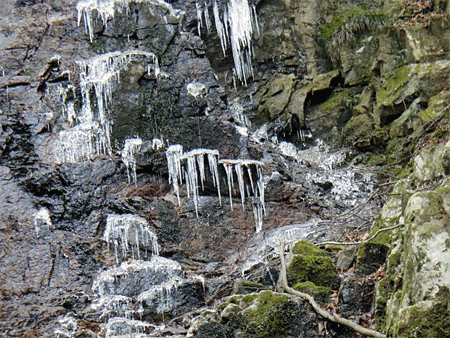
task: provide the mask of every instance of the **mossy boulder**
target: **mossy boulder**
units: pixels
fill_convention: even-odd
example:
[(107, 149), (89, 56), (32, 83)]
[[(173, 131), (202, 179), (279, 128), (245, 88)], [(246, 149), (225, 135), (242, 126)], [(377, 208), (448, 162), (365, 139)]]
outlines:
[(348, 122), (344, 128), (343, 133), (345, 136), (346, 143), (350, 145), (355, 145), (359, 147), (368, 148), (371, 144), (371, 140), (375, 132), (373, 120), (366, 114), (361, 114), (352, 117)]
[(335, 289), (339, 287), (340, 281), (335, 264), (334, 264), (332, 259), (326, 251), (317, 248), (309, 242), (301, 241), (295, 244), (293, 251), (293, 256), (287, 268), (287, 277), (289, 285), (294, 285), (303, 282), (311, 282), (318, 286), (327, 287)]
[[(312, 309), (309, 304), (299, 298), (287, 294), (283, 294), (266, 290), (258, 293), (254, 293), (246, 295), (238, 295), (230, 297), (227, 301), (218, 306), (218, 310), (221, 318), (220, 323), (221, 327), (214, 323), (210, 327), (216, 327), (219, 333), (222, 327), (227, 327), (227, 337), (271, 338), (300, 337), (312, 338), (318, 336), (318, 327), (317, 316)], [(197, 326), (204, 331), (207, 327)], [(214, 318), (211, 318), (211, 322), (218, 320)], [(197, 334), (192, 337), (199, 337)], [(203, 321), (202, 325), (206, 325)]]

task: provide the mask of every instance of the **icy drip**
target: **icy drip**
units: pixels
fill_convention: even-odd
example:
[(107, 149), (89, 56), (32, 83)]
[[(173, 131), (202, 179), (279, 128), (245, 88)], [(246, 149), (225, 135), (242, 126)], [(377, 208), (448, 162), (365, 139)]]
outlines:
[(126, 258), (131, 253), (131, 257), (140, 259), (140, 247), (141, 245), (145, 247), (151, 246), (152, 254), (157, 256), (159, 253), (157, 238), (153, 231), (150, 230), (147, 221), (141, 217), (129, 214), (124, 215), (108, 215), (106, 223), (106, 227), (103, 238), (108, 244), (108, 249), (110, 245), (113, 245), (116, 259), (118, 262), (120, 256)]
[(42, 208), (37, 212), (35, 213), (34, 218), (34, 224), (37, 238), (39, 235), (41, 231), (50, 230), (50, 229), (52, 225), (49, 212), (47, 208)]
[[(227, 6), (223, 9), (221, 14), (216, 0), (212, 4), (216, 31), (220, 39), (221, 45), (224, 55), (226, 55), (227, 48), (231, 45), (232, 54), (234, 65), (233, 74), (234, 78), (247, 85), (247, 79), (253, 75), (252, 60), (252, 36), (255, 28), (259, 32), (255, 8), (250, 6), (247, 0), (229, 0)], [(197, 12), (199, 33), (201, 25), (203, 27), (203, 16), (205, 19), (206, 27), (209, 33), (210, 28), (208, 23), (210, 20), (209, 13), (209, 9), (206, 3), (202, 7), (197, 1)]]
[[(260, 232), (262, 229), (263, 217), (265, 213), (264, 192), (264, 184), (262, 170), (263, 163), (259, 161), (238, 159), (236, 160), (220, 160), (219, 163), (223, 164), (226, 174), (230, 200), (230, 207), (233, 208), (232, 203), (232, 187), (234, 186), (233, 171), (236, 175), (243, 209), (244, 209), (245, 197), (245, 191), (248, 197), (255, 197), (253, 204), (253, 209), (256, 226), (256, 232)], [(252, 167), (256, 167), (256, 173), (257, 181), (255, 186), (253, 179)], [(247, 176), (249, 184), (245, 185), (245, 175)]]
[[(136, 176), (136, 162), (135, 155), (138, 150), (143, 143), (140, 138), (135, 138), (131, 139), (125, 139), (124, 147), (121, 153), (122, 157), (122, 161), (123, 161), (127, 169), (128, 184), (132, 182), (136, 184), (137, 181)], [(130, 173), (131, 170), (131, 175)]]
[(109, 20), (113, 19), (116, 10), (121, 11), (128, 8), (132, 2), (137, 3), (145, 2), (152, 5), (161, 7), (168, 13), (163, 18), (166, 23), (168, 20), (167, 15), (173, 17), (180, 19), (181, 17), (181, 10), (174, 10), (170, 4), (162, 0), (84, 0), (78, 2), (77, 6), (78, 18), (78, 26), (80, 26), (83, 19), (84, 23), (85, 29), (89, 35), (90, 41), (93, 42), (94, 32), (93, 30), (94, 26), (94, 19), (93, 12), (96, 11), (98, 16), (102, 21), (103, 25), (106, 27)]
[(198, 216), (198, 207), (199, 185), (198, 179), (200, 176), (200, 183), (203, 190), (206, 177), (205, 161), (204, 156), (207, 156), (210, 173), (212, 177), (213, 184), (217, 189), (220, 202), (221, 201), (219, 181), (218, 170), (218, 159), (219, 153), (217, 150), (205, 149), (195, 149), (183, 154), (183, 149), (181, 145), (171, 145), (166, 152), (166, 156), (168, 161), (169, 181), (173, 186), (178, 198), (178, 203), (180, 204), (179, 188), (183, 183), (182, 161), (186, 161), (186, 166), (184, 172), (184, 181), (186, 185), (188, 197), (192, 199), (195, 207), (197, 218)]

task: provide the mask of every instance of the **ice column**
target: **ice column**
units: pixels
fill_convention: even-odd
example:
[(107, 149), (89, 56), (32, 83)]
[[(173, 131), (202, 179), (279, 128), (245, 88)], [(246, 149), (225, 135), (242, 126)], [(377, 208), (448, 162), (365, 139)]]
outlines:
[[(135, 154), (139, 148), (143, 143), (140, 138), (134, 138), (130, 139), (125, 139), (124, 147), (121, 153), (122, 157), (122, 161), (123, 161), (127, 169), (128, 183), (134, 182), (136, 184), (137, 180), (136, 179), (136, 163)], [(131, 175), (130, 173), (131, 170)]]

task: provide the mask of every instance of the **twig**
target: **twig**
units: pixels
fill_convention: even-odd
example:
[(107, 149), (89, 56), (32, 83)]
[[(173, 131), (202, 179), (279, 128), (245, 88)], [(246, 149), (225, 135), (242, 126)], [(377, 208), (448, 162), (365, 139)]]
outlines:
[(395, 228), (399, 227), (399, 224), (393, 226), (379, 229), (376, 233), (369, 238), (365, 240), (361, 241), (353, 242), (331, 242), (333, 241), (327, 242), (323, 242), (315, 244), (316, 246), (331, 245), (357, 245), (368, 242), (374, 238), (381, 232), (395, 229)]
[(283, 289), (287, 292), (291, 294), (302, 298), (307, 300), (313, 308), (316, 313), (321, 316), (330, 321), (340, 324), (344, 325), (351, 328), (355, 331), (362, 334), (372, 337), (381, 338), (386, 338), (386, 335), (375, 330), (369, 329), (342, 317), (336, 314), (331, 314), (320, 307), (316, 302), (313, 297), (308, 294), (300, 292), (296, 290), (289, 287), (287, 283), (286, 270), (286, 266), (284, 258), (284, 243), (281, 239), (280, 248), (281, 270), (281, 280)]

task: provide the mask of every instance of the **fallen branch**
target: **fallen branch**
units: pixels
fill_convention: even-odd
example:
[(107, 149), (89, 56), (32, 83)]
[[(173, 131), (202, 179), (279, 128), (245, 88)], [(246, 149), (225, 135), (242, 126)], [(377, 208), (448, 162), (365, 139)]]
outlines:
[(280, 248), (281, 270), (281, 276), (282, 286), (287, 293), (297, 296), (308, 301), (311, 305), (316, 313), (321, 316), (330, 321), (340, 324), (344, 325), (351, 328), (355, 331), (362, 334), (372, 337), (381, 338), (386, 338), (386, 335), (375, 330), (369, 329), (342, 317), (336, 314), (331, 314), (321, 308), (316, 302), (313, 297), (308, 294), (300, 292), (288, 286), (286, 272), (286, 266), (284, 258), (284, 243), (285, 242), (281, 241)]
[(334, 241), (323, 242), (315, 244), (316, 246), (331, 245), (357, 245), (368, 242), (373, 239), (380, 233), (384, 231), (392, 230), (399, 227), (400, 225), (398, 224), (393, 226), (379, 229), (376, 233), (367, 239), (365, 240), (354, 242), (332, 242)]

